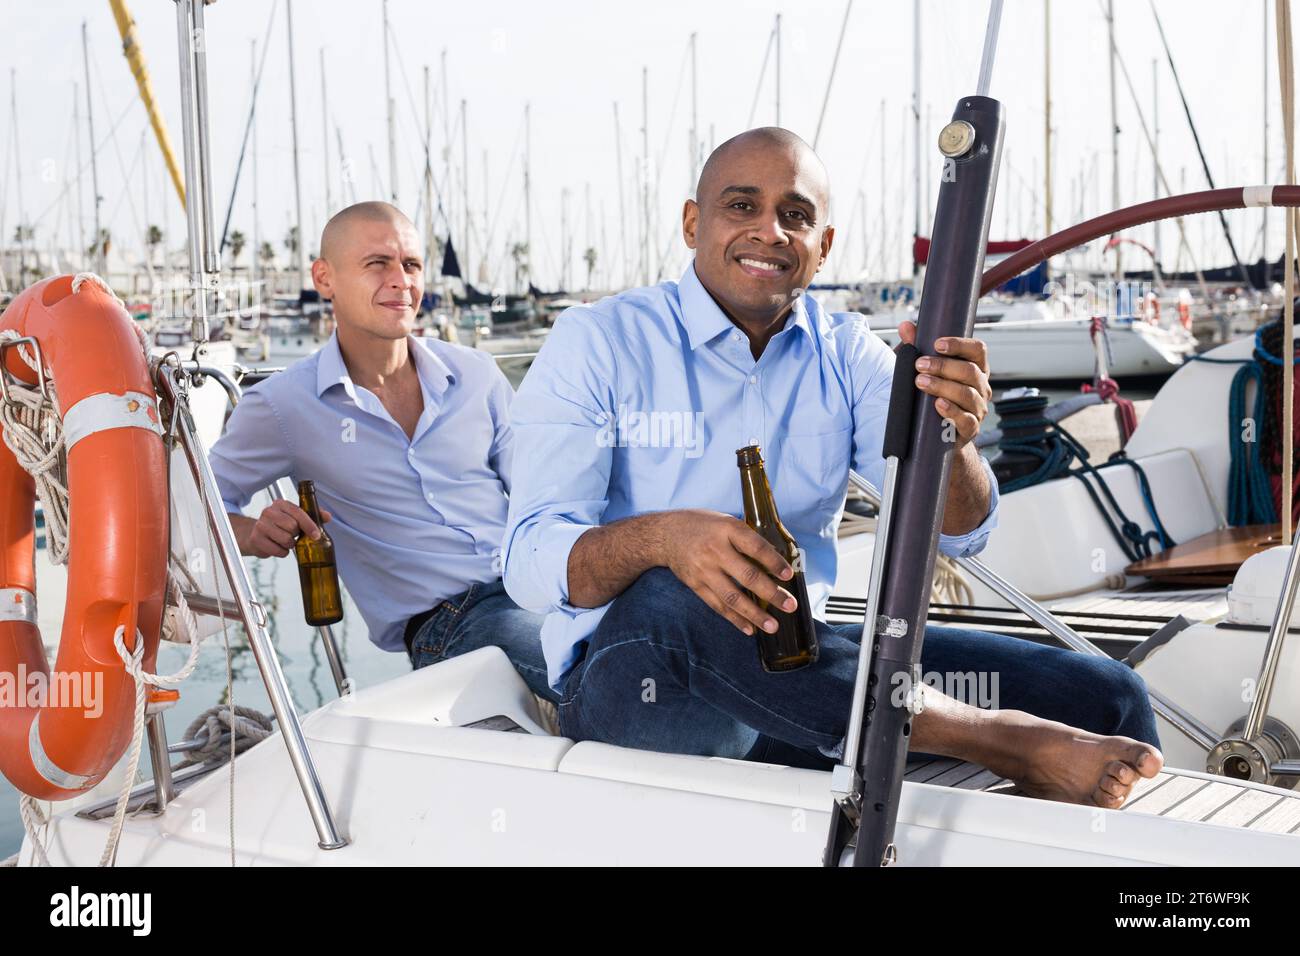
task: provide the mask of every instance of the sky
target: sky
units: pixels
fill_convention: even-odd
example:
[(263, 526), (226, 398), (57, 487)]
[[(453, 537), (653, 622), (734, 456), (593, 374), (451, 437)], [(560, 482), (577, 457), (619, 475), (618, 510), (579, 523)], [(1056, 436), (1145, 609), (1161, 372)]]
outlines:
[[(974, 92), (989, 5), (973, 0), (854, 0), (834, 78), (826, 93), (847, 0), (553, 0), (549, 2), (389, 0), (389, 83), (395, 107), (396, 203), (414, 218), (422, 207), (425, 66), (429, 68), (433, 107), (431, 144), (442, 209), (437, 231), (448, 232), (474, 279), (497, 289), (514, 282), (509, 249), (527, 233), (523, 199), (524, 110), (530, 108), (533, 278), (543, 288), (587, 286), (586, 248), (596, 250), (592, 286), (612, 288), (639, 283), (643, 201), (650, 207), (650, 278), (676, 278), (690, 259), (678, 229), (683, 201), (692, 189), (690, 37), (694, 33), (697, 130), (703, 151), (745, 128), (778, 122), (773, 23), (781, 12), (780, 122), (816, 145), (830, 172), (837, 238), (822, 279), (887, 278), (910, 272), (910, 238), (918, 194), (927, 224), (942, 168), (934, 140), (960, 96)], [(388, 198), (391, 191), (382, 0), (218, 0), (206, 8), (213, 204), (218, 234), (225, 219), (250, 104), (253, 41), (261, 51), (271, 25), (258, 111), (256, 232), (289, 264), (283, 241), (295, 217), (286, 6), (292, 2), (303, 228), (311, 252), (327, 214), (354, 199)], [(106, 0), (0, 0), (0, 89), (13, 89), (0, 108), (0, 228), (10, 241), (19, 218), (35, 227), (38, 247), (80, 248), (93, 220), (81, 23), (86, 23), (102, 221), (120, 252), (134, 255), (151, 223), (166, 230), (169, 249), (184, 246), (183, 209), (168, 181)], [(1045, 61), (1050, 60), (1054, 228), (1113, 209), (1107, 28), (1100, 0), (1006, 0), (990, 94), (1006, 106), (1007, 135), (992, 232), (994, 238), (1039, 237), (1044, 231)], [(1216, 186), (1254, 184), (1264, 180), (1266, 39), (1269, 178), (1282, 182), (1282, 135), (1271, 0), (1156, 0)], [(1116, 40), (1174, 193), (1207, 188), (1147, 0), (1115, 0)], [(176, 14), (173, 0), (127, 0), (162, 114), (178, 151), (181, 137)], [(1131, 96), (1117, 69), (1120, 206), (1153, 198), (1153, 164)], [(1188, 243), (1200, 266), (1225, 264), (1228, 254), (1216, 218), (1203, 216), (1187, 224)], [(916, 190), (913, 120), (914, 9), (920, 4), (922, 186)], [(1259, 256), (1262, 216), (1254, 210), (1228, 216), (1242, 258)], [(254, 236), (250, 149), (231, 217), (231, 228)], [(1161, 230), (1162, 261), (1170, 269), (1176, 253), (1173, 226)], [(1282, 215), (1269, 219), (1269, 255), (1281, 254)], [(73, 97), (79, 97), (81, 173), (75, 159)], [(1050, 9), (1050, 57), (1044, 57), (1044, 8)], [(1156, 236), (1148, 226), (1133, 236), (1150, 245)]]

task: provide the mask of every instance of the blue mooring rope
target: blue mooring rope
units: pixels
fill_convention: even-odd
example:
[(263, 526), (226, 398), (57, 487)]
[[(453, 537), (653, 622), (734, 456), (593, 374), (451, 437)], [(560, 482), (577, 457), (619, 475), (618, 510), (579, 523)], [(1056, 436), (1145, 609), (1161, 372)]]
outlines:
[[(1175, 544), (1159, 517), (1147, 477), (1139, 464), (1127, 458), (1123, 451), (1116, 452), (1103, 467), (1122, 464), (1130, 466), (1137, 474), (1141, 497), (1156, 530), (1144, 532), (1140, 525), (1128, 518), (1112, 494), (1098, 466), (1091, 464), (1088, 451), (1060, 424), (1045, 418), (1017, 420), (1016, 428), (1043, 427), (1046, 433), (1036, 441), (1001, 441), (1000, 446), (1004, 452), (1020, 452), (1040, 459), (1041, 463), (1033, 472), (1000, 485), (1000, 492), (1007, 493), (1055, 478), (1070, 475), (1080, 480), (1128, 560), (1133, 563), (1151, 555), (1153, 542), (1165, 549)], [(1095, 488), (1089, 477), (1096, 479)], [(1077, 460), (1078, 467), (1070, 467)]]
[[(1255, 330), (1253, 356), (1248, 359), (1219, 359), (1196, 355), (1191, 360), (1217, 364), (1241, 365), (1230, 384), (1228, 418), (1230, 459), (1227, 520), (1231, 527), (1275, 523), (1279, 520), (1270, 477), (1260, 454), (1259, 446), (1265, 420), (1269, 412), (1264, 385), (1264, 368), (1261, 362), (1280, 367), (1284, 364), (1282, 358), (1270, 352), (1264, 342), (1264, 333), (1279, 323), (1275, 320)], [(1247, 418), (1245, 412), (1247, 386), (1253, 381), (1255, 386), (1255, 398), (1252, 412), (1253, 432), (1249, 441), (1245, 435)], [(1300, 364), (1299, 354), (1292, 364)]]

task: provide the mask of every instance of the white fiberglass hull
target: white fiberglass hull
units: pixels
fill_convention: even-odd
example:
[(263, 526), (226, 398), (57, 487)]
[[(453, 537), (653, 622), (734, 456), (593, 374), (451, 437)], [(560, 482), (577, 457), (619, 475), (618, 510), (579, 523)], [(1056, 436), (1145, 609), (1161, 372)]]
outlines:
[[(996, 381), (1090, 380), (1094, 375), (1095, 357), (1087, 319), (1037, 319), (975, 324), (974, 336), (987, 344), (992, 378)], [(1173, 329), (1140, 322), (1114, 324), (1109, 330), (1110, 350), (1108, 357), (1109, 374), (1111, 378), (1168, 374), (1176, 370), (1194, 351), (1195, 339), (1181, 328)], [(891, 348), (898, 343), (897, 329), (893, 327), (872, 328)]]
[[(347, 848), (321, 850), (278, 735), (238, 758), (235, 774), (235, 859), (238, 864), (354, 865), (461, 864), (819, 865), (829, 822), (829, 773), (736, 761), (649, 753), (544, 735), (529, 714), (532, 700), (500, 651), (486, 649), (408, 675), (319, 710), (305, 721), (305, 733)], [(903, 788), (897, 835), (900, 863), (912, 865), (1278, 864), (1291, 861), (1300, 843), (1287, 835), (909, 782)], [(117, 865), (229, 864), (228, 770), (222, 769), (187, 788), (160, 817), (141, 813), (127, 821), (117, 855)], [(54, 864), (88, 864), (99, 858), (109, 822), (62, 813), (52, 823), (46, 845)], [(506, 710), (533, 734), (446, 726)], [(21, 861), (30, 862), (31, 846), (25, 842)]]

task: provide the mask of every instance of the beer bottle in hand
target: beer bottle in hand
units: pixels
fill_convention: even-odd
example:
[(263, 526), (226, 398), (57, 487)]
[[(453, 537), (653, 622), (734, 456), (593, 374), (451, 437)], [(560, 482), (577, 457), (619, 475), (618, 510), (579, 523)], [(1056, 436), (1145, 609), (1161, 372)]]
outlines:
[(301, 508), (321, 530), (320, 538), (314, 540), (303, 532), (295, 542), (295, 554), (299, 567), (305, 617), (307, 623), (315, 627), (339, 622), (343, 617), (341, 595), (332, 540), (324, 530), (313, 482), (303, 479), (298, 485)]
[(769, 605), (751, 592), (750, 597), (778, 622), (776, 633), (769, 633), (761, 629), (756, 631), (761, 663), (767, 672), (790, 671), (815, 662), (818, 657), (818, 644), (799, 550), (794, 538), (781, 523), (765, 470), (760, 447), (752, 444), (737, 451), (746, 523), (773, 546), (795, 569), (792, 579), (784, 585), (797, 601), (795, 612), (785, 612)]

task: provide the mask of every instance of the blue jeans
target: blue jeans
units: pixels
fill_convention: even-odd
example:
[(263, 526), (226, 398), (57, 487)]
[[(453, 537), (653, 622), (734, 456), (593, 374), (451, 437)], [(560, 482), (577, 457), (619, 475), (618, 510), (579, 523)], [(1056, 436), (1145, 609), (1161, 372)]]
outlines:
[[(664, 568), (647, 571), (613, 603), (589, 641), (585, 655), (566, 678), (558, 709), (561, 731), (568, 737), (656, 751), (750, 759), (826, 770), (835, 762), (824, 754), (839, 747), (847, 727), (862, 626), (817, 624), (820, 653), (817, 663), (792, 672), (774, 674), (763, 671), (755, 645)], [(921, 659), (923, 679), (952, 696), (977, 706), (1019, 710), (1100, 734), (1128, 736), (1158, 746), (1157, 731), (1143, 681), (1127, 664), (987, 632), (927, 626)]]
[(549, 687), (540, 639), (542, 617), (519, 608), (506, 593), (502, 581), (498, 580), (488, 583), (471, 585), (466, 592), (440, 603), (432, 616), (422, 624), (412, 640), (410, 659), (415, 670), (489, 645), (498, 646), (504, 651), (531, 691), (555, 703), (559, 696)]

